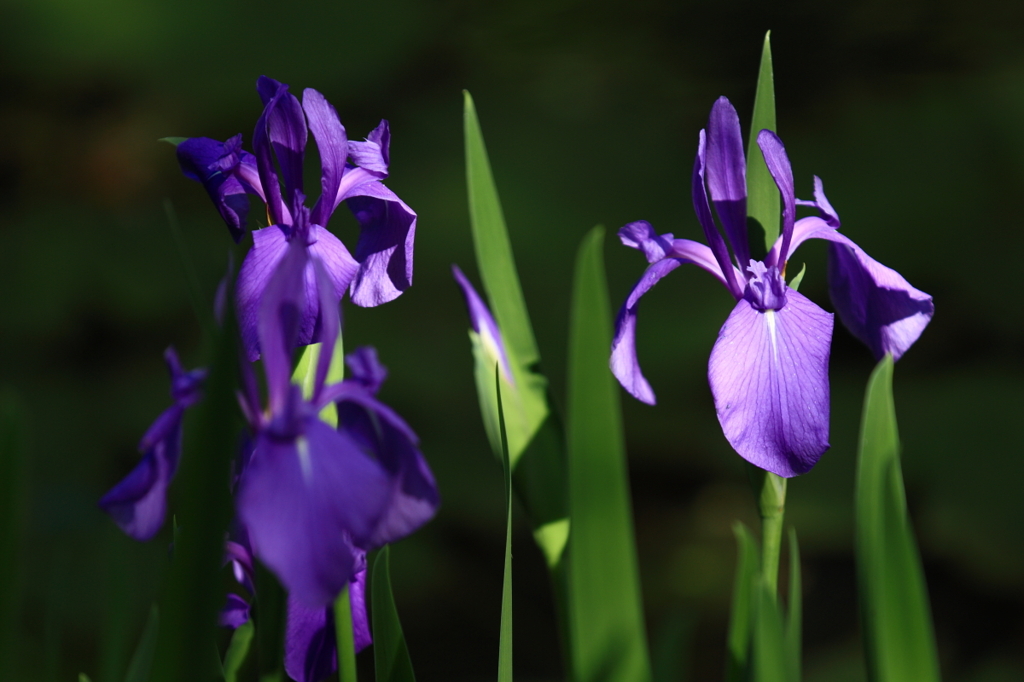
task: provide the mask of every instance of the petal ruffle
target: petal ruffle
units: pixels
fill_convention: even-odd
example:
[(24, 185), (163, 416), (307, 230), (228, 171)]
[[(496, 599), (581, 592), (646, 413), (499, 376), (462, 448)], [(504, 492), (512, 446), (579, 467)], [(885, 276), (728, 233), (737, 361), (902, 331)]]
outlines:
[(376, 174), (381, 178), (387, 177), (389, 161), (389, 150), (390, 136), (388, 122), (383, 119), (378, 126), (369, 134), (364, 142), (351, 142), (349, 149), (349, 153), (353, 162), (358, 166)]
[(254, 454), (240, 481), (237, 501), (239, 517), (248, 530), (255, 555), (274, 571), (290, 594), (307, 607), (325, 606), (331, 603), (356, 570), (360, 552), (353, 544), (364, 545), (375, 530), (390, 498), (392, 482), (381, 466), (366, 455), (352, 438), (310, 415), (304, 422), (303, 434), (295, 439), (278, 440), (265, 432), (259, 435)]
[(828, 362), (834, 317), (797, 292), (790, 289), (787, 293), (787, 305), (780, 310), (759, 312), (744, 300), (738, 302), (720, 332), (709, 361), (709, 379), (719, 420), (726, 438), (738, 453), (756, 466), (784, 477), (790, 477), (807, 472), (829, 446), (829, 393)]
[(378, 182), (364, 184), (354, 189), (346, 201), (362, 228), (354, 256), (360, 267), (350, 286), (351, 301), (362, 307), (372, 307), (395, 299), (412, 284), (413, 252), (417, 215), (394, 192)]
[(795, 215), (796, 200), (795, 195), (795, 186), (790, 162), (781, 139), (773, 132), (769, 130), (761, 130), (758, 135), (757, 141), (763, 155), (766, 165), (775, 183), (779, 190), (782, 201), (782, 228), (781, 241), (776, 262), (767, 262), (767, 266), (775, 265), (781, 268), (791, 252), (791, 244)]
[(308, 119), (309, 127), (316, 141), (322, 167), (321, 186), (322, 191), (312, 211), (310, 220), (313, 224), (326, 225), (335, 207), (335, 199), (342, 181), (349, 148), (346, 132), (334, 107), (315, 89), (305, 89), (302, 105)]
[[(232, 154), (228, 147), (235, 139), (229, 140), (227, 144), (208, 138), (188, 138), (178, 145), (176, 154), (183, 173), (188, 177), (199, 182), (203, 185), (236, 242), (240, 241), (246, 230), (249, 202), (246, 193), (258, 193), (222, 166), (226, 155)], [(248, 164), (255, 167), (255, 159), (249, 153), (241, 152), (237, 159), (237, 164)]]

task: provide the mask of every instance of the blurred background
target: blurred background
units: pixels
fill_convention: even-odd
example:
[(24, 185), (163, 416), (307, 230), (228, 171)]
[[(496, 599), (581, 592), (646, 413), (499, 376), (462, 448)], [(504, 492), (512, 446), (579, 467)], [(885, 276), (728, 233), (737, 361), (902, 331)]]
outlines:
[[(793, 162), (798, 196), (810, 196), (813, 174), (820, 175), (851, 239), (936, 299), (935, 321), (896, 368), (895, 388), (909, 506), (924, 558), (945, 679), (987, 681), (1024, 679), (1024, 459), (1019, 435), (1024, 383), (1022, 308), (1017, 297), (1024, 186), (1024, 5), (1002, 1), (810, 3), (525, 0), (506, 2), (391, 0), (387, 3), (154, 0), (16, 0), (0, 4), (0, 386), (22, 411), (28, 456), (21, 473), (14, 557), (15, 645), (8, 647), (20, 680), (121, 679), (167, 560), (168, 528), (147, 545), (130, 541), (95, 507), (98, 498), (136, 464), (138, 438), (170, 401), (161, 352), (173, 343), (189, 368), (203, 361), (200, 326), (189, 298), (190, 270), (209, 300), (226, 266), (229, 235), (202, 188), (181, 175), (166, 136), (250, 137), (261, 108), (254, 84), (260, 74), (325, 93), (356, 140), (386, 117), (392, 129), (391, 186), (419, 215), (414, 287), (396, 301), (374, 310), (344, 306), (346, 347), (373, 343), (392, 372), (382, 394), (417, 430), (444, 497), (438, 518), (391, 551), (396, 595), (419, 680), (491, 680), (496, 666), (503, 540), (502, 476), (480, 427), (463, 303), (448, 269), (457, 262), (476, 283), (463, 180), (462, 88), (476, 100), (546, 370), (556, 396), (563, 397), (570, 270), (579, 239), (596, 223), (608, 226), (607, 264), (612, 305), (619, 305), (646, 264), (640, 255), (619, 245), (611, 233), (626, 222), (646, 218), (661, 232), (701, 239), (689, 197), (697, 135), (715, 98), (726, 94), (749, 124), (762, 37), (772, 29), (779, 128)], [(706, 379), (706, 359), (733, 302), (702, 270), (682, 268), (646, 296), (638, 336), (640, 358), (660, 401), (650, 408), (622, 393), (649, 635), (666, 644), (684, 680), (720, 680), (735, 553), (731, 525), (738, 519), (756, 528), (756, 514), (743, 467), (720, 433)], [(803, 553), (806, 680), (864, 680), (856, 611), (852, 510), (856, 431), (872, 356), (837, 323), (832, 356), (832, 447), (813, 471), (790, 482), (787, 519), (798, 529)], [(550, 594), (541, 558), (522, 523), (515, 538), (515, 667), (519, 680), (557, 680), (561, 674)], [(828, 310), (824, 247), (809, 243), (795, 257), (809, 268), (801, 290)], [(330, 227), (352, 247), (356, 223), (340, 208)]]

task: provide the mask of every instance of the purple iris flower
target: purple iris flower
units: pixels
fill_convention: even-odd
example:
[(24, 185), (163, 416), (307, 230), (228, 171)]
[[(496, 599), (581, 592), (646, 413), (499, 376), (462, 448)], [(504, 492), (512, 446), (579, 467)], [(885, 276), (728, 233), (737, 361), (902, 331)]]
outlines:
[(513, 376), (500, 331), (490, 311), (470, 282), (456, 265), (452, 265), (453, 275), (463, 294), (469, 312), (472, 329), (479, 337), (484, 348), (493, 361), (499, 365), (499, 370), (507, 382), (514, 386)]
[[(208, 138), (191, 138), (178, 145), (177, 154), (184, 173), (203, 184), (237, 242), (247, 230), (248, 194), (265, 202), (269, 226), (253, 232), (254, 244), (243, 262), (236, 289), (240, 326), (248, 359), (255, 360), (260, 354), (259, 316), (261, 301), (273, 272), (292, 241), (303, 242), (322, 264), (339, 300), (347, 290), (355, 304), (369, 308), (393, 300), (411, 285), (416, 214), (381, 182), (388, 175), (390, 135), (387, 121), (382, 121), (363, 142), (349, 141), (335, 109), (317, 90), (305, 89), (301, 102), (288, 91), (288, 86), (264, 76), (259, 79), (256, 87), (265, 106), (253, 136), (254, 155), (241, 150), (241, 135), (222, 143)], [(321, 161), (321, 192), (309, 214), (308, 225), (298, 225), (304, 199), (302, 178), (303, 162), (309, 131), (316, 140)], [(297, 343), (304, 345), (322, 340), (322, 321), (311, 263), (305, 277), (306, 301), (302, 307)], [(360, 235), (354, 255), (325, 227), (340, 202), (345, 201), (360, 225)]]
[[(292, 598), (307, 608), (327, 607), (357, 572), (364, 552), (409, 534), (432, 517), (439, 502), (433, 477), (417, 446), (417, 438), (402, 419), (373, 396), (385, 374), (372, 352), (362, 351), (348, 365), (356, 374), (355, 378), (327, 386), (326, 379), (339, 326), (337, 294), (324, 267), (303, 242), (291, 242), (268, 282), (261, 305), (258, 328), (268, 391), (268, 409), (249, 403), (245, 409), (255, 433), (253, 450), (238, 481), (237, 508), (239, 519), (245, 527), (255, 555), (274, 571)], [(311, 262), (323, 321), (323, 350), (318, 360), (312, 394), (308, 401), (291, 381), (291, 352), (297, 344), (308, 290), (302, 285)], [(321, 420), (318, 413), (331, 402), (337, 406), (338, 424), (336, 428)]]
[[(337, 671), (337, 652), (333, 605), (308, 607), (290, 596), (287, 602), (285, 637), (285, 671), (295, 682), (318, 682)], [(349, 581), (349, 596), (355, 649), (358, 653), (372, 643), (365, 599), (366, 564), (364, 555), (360, 555), (356, 573)], [(254, 594), (252, 555), (243, 531), (237, 541), (228, 541), (225, 548), (226, 560), (232, 567), (236, 581), (250, 593)], [(233, 593), (228, 595), (220, 616), (220, 625), (234, 629), (249, 621), (250, 604), (246, 598)]]
[[(640, 299), (656, 282), (683, 263), (693, 263), (714, 275), (738, 301), (721, 330), (709, 360), (709, 379), (719, 420), (728, 441), (740, 455), (757, 466), (787, 478), (809, 471), (829, 445), (829, 398), (828, 363), (834, 318), (784, 282), (788, 257), (806, 239), (819, 238), (832, 242), (830, 272), (831, 298), (844, 323), (879, 356), (889, 353), (898, 359), (918, 337), (933, 315), (932, 297), (912, 287), (900, 274), (877, 262), (839, 231), (839, 219), (823, 193), (821, 181), (815, 177), (814, 201), (796, 201), (791, 167), (781, 140), (771, 131), (761, 130), (757, 141), (782, 198), (782, 233), (762, 262), (751, 258), (747, 235), (745, 162), (738, 115), (724, 96), (714, 104), (707, 131), (701, 130), (691, 196), (708, 245), (657, 233), (645, 220), (626, 225), (618, 232), (623, 243), (644, 253), (650, 265), (631, 292), (617, 318), (610, 362), (612, 371), (626, 390), (643, 402), (655, 403), (654, 392), (640, 370), (635, 349), (636, 310)], [(795, 221), (796, 204), (816, 207), (821, 215)], [(726, 235), (724, 240), (711, 214), (712, 203)], [(736, 262), (730, 261), (729, 246)]]
[(166, 517), (166, 491), (176, 472), (181, 449), (182, 421), (186, 409), (197, 402), (201, 396), (200, 390), (207, 372), (203, 369), (184, 371), (173, 348), (168, 348), (163, 355), (171, 376), (171, 393), (174, 403), (158, 417), (143, 436), (139, 445), (143, 457), (133, 470), (100, 499), (98, 504), (126, 534), (137, 540), (149, 540), (158, 532)]

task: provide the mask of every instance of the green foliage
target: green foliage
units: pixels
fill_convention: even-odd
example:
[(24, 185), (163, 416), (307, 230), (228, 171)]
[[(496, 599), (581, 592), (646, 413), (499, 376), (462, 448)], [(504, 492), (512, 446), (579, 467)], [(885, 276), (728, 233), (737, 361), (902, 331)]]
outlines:
[(237, 434), (241, 427), (236, 395), (238, 356), (237, 327), (231, 306), (227, 306), (224, 324), (211, 336), (213, 355), (202, 401), (186, 417), (184, 432), (186, 436), (174, 490), (174, 506), (181, 530), (175, 543), (174, 554), (160, 600), (161, 634), (157, 646), (153, 678), (159, 682), (183, 682), (216, 677), (220, 671), (220, 662), (212, 645), (217, 633), (217, 614), (223, 605), (224, 591), (217, 577), (222, 564), (224, 536), (233, 512), (228, 484), (232, 461), (237, 449)]
[(236, 682), (239, 671), (247, 658), (254, 633), (254, 626), (251, 618), (235, 629), (224, 657), (222, 665), (223, 674), (225, 682)]
[(503, 457), (496, 403), (497, 382), (501, 384), (508, 453), (513, 475), (513, 486), (527, 513), (537, 543), (543, 552), (551, 570), (557, 572), (569, 532), (568, 512), (566, 496), (564, 438), (561, 425), (551, 405), (547, 379), (538, 371), (539, 355), (518, 277), (510, 241), (472, 98), (465, 92), (465, 138), (468, 200), (476, 256), (485, 294), (502, 336), (512, 376), (495, 378), (495, 355), (474, 332), (470, 332), (475, 362), (475, 377), (482, 416), (494, 454), (499, 460)]
[(789, 590), (788, 617), (785, 636), (790, 670), (792, 679), (797, 680), (801, 679), (802, 637), (802, 579), (799, 550), (796, 531), (791, 526), (789, 534)]
[(371, 605), (373, 636), (373, 646), (376, 682), (415, 682), (415, 676), (391, 589), (390, 572), (389, 547), (385, 546), (378, 552), (374, 561), (371, 585)]
[(617, 387), (608, 367), (608, 351), (611, 341), (611, 316), (602, 255), (604, 230), (596, 227), (584, 238), (577, 257), (572, 301), (569, 352), (567, 452), (569, 465), (569, 495), (572, 525), (569, 541), (569, 611), (573, 667), (577, 682), (644, 682), (651, 679), (637, 563), (626, 462)]
[(151, 609), (141, 637), (130, 663), (125, 678), (125, 682), (148, 682), (151, 676), (151, 671), (157, 644), (160, 625), (159, 608), (155, 603)]
[(498, 379), (499, 367), (495, 364), (495, 375), (496, 395), (502, 450), (502, 456), (506, 509), (506, 536), (503, 579), (502, 601), (500, 622), (498, 672), (498, 682), (512, 682), (513, 674), (512, 645), (513, 641), (512, 622), (512, 553), (511, 549), (512, 529), (512, 478), (504, 416), (501, 388)]
[(922, 567), (907, 513), (899, 454), (899, 442), (892, 390), (893, 360), (888, 354), (877, 365), (870, 378), (865, 397), (859, 447), (856, 484), (856, 552), (862, 620), (869, 676), (875, 682), (896, 682), (906, 680), (929, 682), (940, 680), (937, 655)]
[(354, 634), (352, 619), (350, 589), (347, 584), (334, 602), (333, 611), (335, 625), (338, 662), (338, 672), (340, 682), (357, 682), (355, 653)]
[(24, 501), (24, 475), (26, 459), (25, 419), (20, 399), (13, 391), (5, 389), (0, 392), (0, 679), (11, 679), (14, 674), (14, 660), (18, 652), (18, 634), (17, 619), (20, 603), (19, 596), (20, 571), (18, 562)]
[(756, 587), (759, 581), (758, 559), (759, 553), (755, 540), (748, 529), (742, 523), (736, 522), (733, 529), (738, 545), (738, 560), (733, 592), (733, 597), (728, 634), (728, 643), (727, 682), (738, 682), (744, 680), (750, 656), (751, 635), (754, 625), (754, 617), (757, 594)]
[(768, 170), (757, 142), (757, 135), (763, 129), (776, 130), (774, 82), (769, 31), (765, 36), (755, 98), (754, 109), (748, 141), (747, 158), (748, 216), (758, 222), (764, 230), (766, 249), (770, 249), (779, 234), (780, 210), (780, 199), (777, 188)]

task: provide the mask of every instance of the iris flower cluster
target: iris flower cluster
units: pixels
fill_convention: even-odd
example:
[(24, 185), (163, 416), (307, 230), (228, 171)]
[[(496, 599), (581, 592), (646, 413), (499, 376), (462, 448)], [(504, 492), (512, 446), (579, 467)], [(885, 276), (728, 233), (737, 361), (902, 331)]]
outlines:
[[(787, 478), (807, 472), (829, 447), (829, 390), (828, 365), (834, 317), (785, 283), (788, 257), (808, 238), (830, 241), (829, 285), (832, 302), (843, 323), (880, 358), (889, 352), (897, 360), (913, 344), (930, 321), (934, 310), (931, 297), (910, 285), (900, 274), (875, 260), (839, 231), (840, 220), (825, 196), (820, 178), (814, 178), (814, 200), (796, 200), (791, 165), (781, 140), (773, 131), (761, 130), (756, 140), (782, 198), (782, 232), (763, 260), (752, 259), (747, 230), (745, 158), (738, 114), (724, 96), (713, 105), (707, 130), (701, 130), (692, 181), (692, 201), (707, 244), (657, 233), (646, 220), (625, 225), (618, 233), (623, 244), (642, 252), (650, 264), (627, 298), (616, 319), (610, 366), (622, 386), (637, 399), (653, 405), (656, 398), (638, 363), (635, 340), (638, 300), (667, 274), (684, 263), (696, 264), (719, 280), (737, 302), (720, 331), (710, 357), (708, 375), (718, 417), (727, 440), (742, 457), (761, 468)], [(816, 208), (818, 215), (796, 219), (797, 205)], [(724, 239), (712, 215), (712, 204), (724, 232)]]
[[(300, 682), (318, 679), (335, 668), (332, 603), (348, 586), (357, 647), (370, 644), (363, 595), (367, 552), (410, 534), (433, 517), (439, 503), (435, 481), (409, 425), (375, 397), (387, 375), (372, 348), (360, 348), (346, 358), (350, 378), (329, 384), (328, 373), (340, 327), (339, 305), (346, 292), (356, 305), (373, 306), (390, 301), (411, 285), (416, 214), (381, 182), (388, 173), (390, 132), (385, 120), (362, 142), (349, 141), (335, 110), (317, 90), (305, 89), (301, 104), (286, 85), (262, 76), (256, 86), (265, 106), (253, 136), (254, 155), (241, 149), (241, 135), (222, 142), (203, 137), (181, 141), (176, 152), (184, 174), (202, 183), (237, 242), (248, 234), (249, 195), (265, 203), (269, 226), (251, 232), (253, 243), (243, 262), (235, 288), (242, 343), (248, 361), (262, 360), (267, 395), (260, 397), (251, 364), (245, 363), (240, 403), (249, 427), (247, 445), (238, 456), (235, 481), (236, 529), (225, 550), (240, 584), (253, 592), (252, 560), (259, 559), (275, 573), (289, 594), (285, 663), (288, 674)], [(204, 371), (183, 372), (172, 350), (168, 352), (174, 404), (159, 417), (143, 439), (141, 463), (99, 502), (131, 537), (145, 541), (156, 534), (166, 517), (166, 492), (179, 460), (183, 411), (199, 400)], [(311, 209), (305, 206), (301, 169), (309, 131), (317, 144), (322, 166), (320, 195)], [(354, 255), (325, 225), (340, 203), (346, 202), (361, 227)], [(321, 342), (311, 393), (292, 382), (294, 348)], [(246, 599), (231, 594), (222, 615), (223, 624), (236, 627), (249, 618)], [(333, 404), (337, 423), (329, 423), (320, 415)]]

